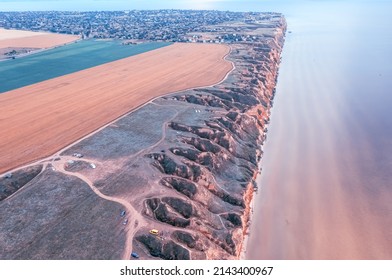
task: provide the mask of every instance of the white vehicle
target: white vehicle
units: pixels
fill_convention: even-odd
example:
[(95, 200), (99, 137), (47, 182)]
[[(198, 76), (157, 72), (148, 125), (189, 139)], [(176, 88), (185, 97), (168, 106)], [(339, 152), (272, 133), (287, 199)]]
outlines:
[(82, 154), (78, 153), (74, 153), (73, 156), (77, 158), (81, 158), (84, 156)]

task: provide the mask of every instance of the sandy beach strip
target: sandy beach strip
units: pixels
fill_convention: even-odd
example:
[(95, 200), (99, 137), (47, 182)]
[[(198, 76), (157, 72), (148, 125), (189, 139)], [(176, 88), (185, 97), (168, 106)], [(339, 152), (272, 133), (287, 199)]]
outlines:
[(4, 93), (0, 95), (0, 105), (2, 109), (0, 115), (0, 128), (2, 135), (0, 142), (1, 151), (0, 160), (0, 173), (35, 160), (49, 156), (63, 147), (90, 133), (113, 120), (156, 97), (176, 91), (197, 87), (212, 85), (223, 79), (232, 68), (232, 64), (222, 58), (231, 50), (227, 45), (203, 44), (175, 44), (163, 48), (67, 75)]

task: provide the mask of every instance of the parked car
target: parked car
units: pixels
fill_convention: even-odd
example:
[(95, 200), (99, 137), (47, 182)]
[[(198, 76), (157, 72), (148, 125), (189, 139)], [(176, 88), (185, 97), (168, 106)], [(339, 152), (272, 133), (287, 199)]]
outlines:
[(84, 156), (82, 154), (78, 153), (73, 153), (73, 156), (77, 158), (81, 158)]

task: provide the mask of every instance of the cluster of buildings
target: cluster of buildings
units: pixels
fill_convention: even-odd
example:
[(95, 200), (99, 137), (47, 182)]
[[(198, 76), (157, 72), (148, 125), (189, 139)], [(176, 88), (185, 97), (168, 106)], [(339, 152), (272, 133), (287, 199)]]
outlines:
[[(107, 38), (129, 40), (164, 41), (180, 42), (189, 41), (202, 41), (199, 35), (193, 35), (189, 36), (189, 33), (198, 34), (205, 32), (214, 32), (214, 26), (228, 22), (241, 21), (248, 23), (262, 19), (267, 19), (274, 14), (262, 13), (245, 13), (239, 12), (217, 11), (175, 10), (149, 10), (143, 11), (133, 10), (131, 11), (104, 11), (82, 12), (63, 12), (59, 11), (37, 12), (0, 12), (0, 27), (10, 29), (14, 29), (38, 31), (44, 31), (68, 34), (81, 35), (83, 39), (94, 38)], [(213, 38), (209, 41), (213, 41), (229, 39), (234, 35), (227, 34), (225, 38)]]

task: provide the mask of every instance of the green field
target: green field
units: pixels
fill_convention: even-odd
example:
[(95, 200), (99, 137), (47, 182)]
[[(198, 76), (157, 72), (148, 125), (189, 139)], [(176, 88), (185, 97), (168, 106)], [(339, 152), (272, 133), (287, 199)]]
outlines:
[(0, 93), (36, 83), (99, 65), (121, 59), (169, 45), (170, 43), (153, 42), (136, 45), (123, 45), (117, 41), (104, 41), (86, 40), (41, 52), (27, 56), (0, 62)]

